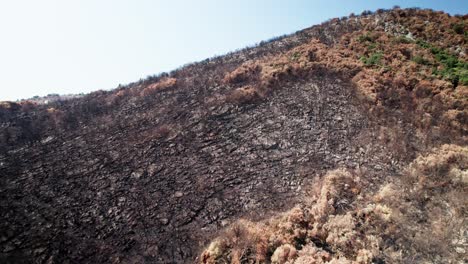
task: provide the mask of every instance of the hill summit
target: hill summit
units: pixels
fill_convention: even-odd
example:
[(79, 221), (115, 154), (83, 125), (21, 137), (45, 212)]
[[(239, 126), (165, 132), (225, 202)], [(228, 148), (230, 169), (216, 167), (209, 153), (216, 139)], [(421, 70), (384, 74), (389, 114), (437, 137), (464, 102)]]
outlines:
[(255, 46), (193, 64), (108, 91), (100, 91), (66, 100), (54, 100), (39, 104), (33, 101), (0, 102), (0, 263), (383, 263), (463, 263), (467, 249), (467, 220), (468, 148), (468, 65), (467, 61), (468, 15), (454, 16), (430, 10), (394, 8), (334, 19), (290, 35), (272, 39)]

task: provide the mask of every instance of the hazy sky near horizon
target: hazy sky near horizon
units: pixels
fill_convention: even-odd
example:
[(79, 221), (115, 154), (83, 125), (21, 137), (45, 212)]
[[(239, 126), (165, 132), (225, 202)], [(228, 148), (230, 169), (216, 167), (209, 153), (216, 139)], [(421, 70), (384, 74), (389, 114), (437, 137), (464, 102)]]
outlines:
[(394, 1), (356, 0), (352, 1), (338, 0), (316, 1), (308, 0), (238, 0), (234, 1), (212, 0), (185, 1), (177, 0), (47, 0), (0, 0), (0, 100), (14, 100), (46, 95), (52, 93), (66, 94), (86, 93), (101, 89), (107, 90), (158, 73), (172, 70), (184, 64), (219, 55), (281, 35), (293, 32), (322, 22), (334, 17), (346, 16), (353, 12), (358, 14), (365, 10), (373, 10), (395, 6), (429, 8), (446, 11), (451, 14), (468, 14), (468, 0), (427, 1), (422, 0)]

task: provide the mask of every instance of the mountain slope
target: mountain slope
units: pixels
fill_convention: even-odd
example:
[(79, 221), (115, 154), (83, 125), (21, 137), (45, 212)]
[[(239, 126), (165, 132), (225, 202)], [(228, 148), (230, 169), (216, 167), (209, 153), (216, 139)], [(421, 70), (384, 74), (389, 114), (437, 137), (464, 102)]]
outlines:
[[(375, 194), (385, 183), (401, 184), (388, 179), (406, 173), (405, 169), (417, 156), (443, 144), (466, 145), (467, 119), (467, 19), (428, 10), (395, 10), (337, 19), (261, 45), (195, 64), (108, 92), (96, 92), (80, 98), (41, 105), (25, 102), (20, 104), (5, 102), (0, 107), (0, 193), (2, 209), (0, 213), (0, 259), (4, 262), (94, 263), (105, 262), (191, 263), (223, 227), (239, 218), (264, 219), (275, 212), (286, 210), (310, 196), (310, 186), (317, 186), (320, 176), (338, 168), (362, 180), (361, 192)], [(227, 253), (204, 253), (198, 261), (213, 262), (248, 260), (233, 256), (228, 242)], [(349, 258), (355, 255), (354, 249), (329, 249), (328, 254), (342, 252)], [(460, 258), (454, 248), (447, 257)], [(332, 213), (341, 217), (352, 209)], [(268, 262), (276, 251), (264, 254)], [(465, 162), (458, 169), (466, 172)], [(457, 188), (467, 188), (464, 181)], [(391, 257), (378, 255), (382, 261)]]

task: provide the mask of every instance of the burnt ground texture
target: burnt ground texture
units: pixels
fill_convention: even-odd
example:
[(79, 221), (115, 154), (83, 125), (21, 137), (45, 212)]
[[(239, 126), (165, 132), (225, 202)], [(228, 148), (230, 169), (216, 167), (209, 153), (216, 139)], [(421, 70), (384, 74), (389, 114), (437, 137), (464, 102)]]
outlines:
[[(38, 262), (53, 255), (52, 261), (103, 262), (134, 257), (139, 254), (163, 262), (181, 262), (196, 253), (200, 234), (205, 230), (215, 229), (222, 222), (244, 213), (274, 210), (282, 207), (301, 193), (301, 185), (314, 173), (342, 164), (353, 167), (370, 163), (374, 166), (388, 166), (389, 158), (376, 155), (379, 151), (359, 140), (363, 135), (371, 133), (368, 119), (353, 98), (350, 85), (325, 75), (318, 79), (299, 84), (289, 85), (262, 103), (240, 107), (231, 105), (209, 107), (202, 101), (207, 97), (186, 91), (176, 91), (161, 104), (177, 105), (177, 109), (164, 114), (164, 121), (144, 119), (144, 113), (153, 109), (148, 107), (130, 127), (120, 128), (118, 123), (103, 127), (96, 125), (78, 129), (65, 136), (51, 136), (40, 142), (8, 153), (2, 160), (2, 229), (7, 231), (3, 239), (3, 253), (14, 262), (36, 257)], [(148, 138), (147, 134), (154, 134), (160, 122), (172, 124), (164, 138)]]
[[(43, 105), (32, 102), (2, 103), (0, 115), (2, 137), (0, 155), (0, 263), (192, 263), (206, 245), (222, 228), (240, 217), (262, 218), (271, 213), (287, 209), (306, 193), (305, 186), (327, 171), (340, 167), (365, 170), (370, 177), (394, 173), (437, 138), (442, 144), (456, 141), (435, 130), (429, 139), (418, 136), (418, 124), (408, 120), (408, 112), (383, 108), (378, 111), (362, 95), (348, 73), (322, 67), (313, 68), (305, 75), (289, 75), (270, 85), (268, 92), (248, 94), (246, 85), (261, 87), (260, 80), (251, 81), (247, 76), (231, 82), (224, 77), (246, 61), (279, 54), (316, 38), (326, 45), (332, 45), (336, 38), (357, 28), (356, 24), (339, 25), (328, 23), (245, 50), (182, 68), (172, 73), (151, 78), (108, 92), (98, 92), (82, 97)], [(247, 93), (240, 97), (232, 92), (240, 87)]]

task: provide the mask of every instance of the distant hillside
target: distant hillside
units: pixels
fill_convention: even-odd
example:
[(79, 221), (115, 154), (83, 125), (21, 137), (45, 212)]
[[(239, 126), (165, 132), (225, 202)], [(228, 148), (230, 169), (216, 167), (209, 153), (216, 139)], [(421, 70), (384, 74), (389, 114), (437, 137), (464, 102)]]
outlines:
[(363, 263), (463, 263), (467, 249), (466, 212), (468, 152), (466, 147), (468, 131), (468, 15), (454, 16), (430, 10), (396, 8), (332, 19), (324, 23), (235, 52), (193, 64), (109, 91), (100, 91), (67, 100), (0, 102), (0, 263)]

